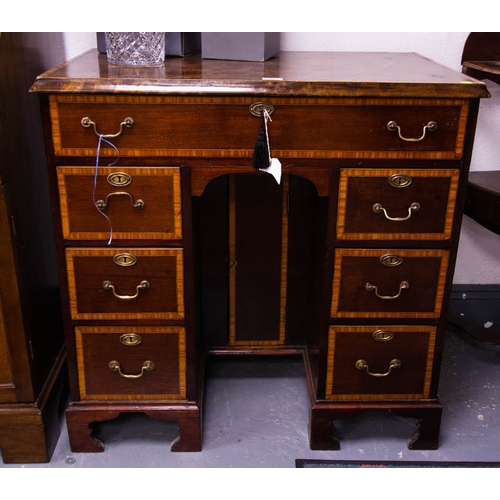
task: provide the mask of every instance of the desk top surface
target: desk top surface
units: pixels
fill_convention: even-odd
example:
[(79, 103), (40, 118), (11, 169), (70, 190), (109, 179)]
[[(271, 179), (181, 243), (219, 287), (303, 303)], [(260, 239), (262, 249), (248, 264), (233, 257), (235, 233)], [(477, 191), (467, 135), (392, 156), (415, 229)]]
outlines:
[(163, 65), (146, 67), (109, 64), (105, 55), (92, 50), (38, 76), (32, 87), (31, 92), (56, 93), (115, 93), (218, 95), (257, 95), (327, 97), (405, 97), (456, 98), (490, 97), (485, 84), (415, 53), (391, 52), (282, 52), (265, 62), (252, 62), (204, 59), (198, 54), (183, 57), (168, 57)]

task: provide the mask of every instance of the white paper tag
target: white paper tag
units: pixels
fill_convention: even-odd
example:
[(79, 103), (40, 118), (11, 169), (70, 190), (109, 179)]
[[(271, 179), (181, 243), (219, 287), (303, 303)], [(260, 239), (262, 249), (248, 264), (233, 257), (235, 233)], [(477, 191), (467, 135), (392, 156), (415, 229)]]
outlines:
[(281, 180), (281, 162), (276, 158), (272, 158), (271, 161), (270, 166), (266, 168), (262, 168), (258, 170), (271, 174), (274, 177), (278, 184), (280, 184)]

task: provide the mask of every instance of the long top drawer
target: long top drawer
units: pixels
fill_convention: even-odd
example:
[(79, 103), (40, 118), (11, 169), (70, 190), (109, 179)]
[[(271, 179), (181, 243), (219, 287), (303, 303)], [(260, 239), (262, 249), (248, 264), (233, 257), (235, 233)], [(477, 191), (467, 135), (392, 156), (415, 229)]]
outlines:
[[(49, 96), (54, 148), (57, 155), (72, 156), (95, 156), (100, 133), (119, 149), (120, 156), (148, 156), (252, 158), (261, 118), (251, 113), (250, 108), (259, 105), (259, 99), (248, 97), (144, 96), (126, 95), (57, 94)], [(265, 104), (270, 106), (272, 113), (268, 126), (271, 155), (280, 158), (456, 159), (462, 157), (469, 104), (467, 99), (323, 98), (269, 97)], [(101, 143), (100, 155), (115, 156), (117, 152), (106, 143)]]

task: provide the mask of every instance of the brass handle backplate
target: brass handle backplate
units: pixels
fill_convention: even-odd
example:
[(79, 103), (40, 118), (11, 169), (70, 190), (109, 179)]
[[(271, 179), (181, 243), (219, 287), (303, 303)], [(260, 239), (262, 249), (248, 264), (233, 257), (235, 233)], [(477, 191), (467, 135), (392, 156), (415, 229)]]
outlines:
[(145, 202), (141, 199), (134, 201), (133, 197), (130, 193), (123, 191), (115, 192), (107, 194), (106, 200), (97, 200), (95, 204), (98, 209), (102, 210), (108, 207), (110, 197), (115, 196), (119, 196), (124, 195), (129, 197), (131, 201), (132, 206), (137, 209), (141, 210), (145, 208)]
[(154, 370), (155, 366), (153, 362), (149, 360), (144, 361), (142, 365), (141, 370), (139, 374), (126, 374), (122, 372), (120, 362), (113, 360), (108, 363), (108, 368), (112, 371), (118, 372), (120, 376), (130, 379), (136, 379), (142, 377), (145, 371), (150, 371)]
[(418, 142), (422, 141), (425, 137), (427, 132), (428, 131), (432, 132), (436, 130), (438, 126), (437, 122), (433, 121), (429, 121), (423, 128), (422, 136), (418, 138), (407, 138), (402, 135), (400, 126), (396, 122), (391, 120), (387, 124), (387, 129), (392, 132), (397, 130), (399, 138), (404, 141), (409, 142)]
[(370, 372), (368, 363), (365, 360), (361, 359), (355, 362), (355, 367), (359, 370), (365, 370), (367, 374), (373, 377), (384, 377), (388, 376), (393, 369), (397, 369), (401, 367), (401, 361), (398, 359), (394, 359), (390, 361), (389, 367), (387, 372), (383, 373), (376, 373)]
[(407, 217), (390, 217), (387, 212), (385, 208), (379, 203), (375, 203), (373, 206), (373, 211), (376, 213), (384, 212), (383, 213), (387, 220), (399, 222), (400, 221), (405, 221), (411, 218), (412, 214), (420, 209), (420, 204), (416, 202), (413, 202), (408, 209)]
[(380, 295), (378, 292), (378, 287), (370, 283), (366, 283), (365, 287), (367, 291), (373, 291), (378, 298), (386, 300), (393, 300), (398, 298), (401, 294), (402, 290), (410, 288), (409, 287), (409, 283), (406, 281), (402, 281), (399, 286), (399, 290), (397, 294), (392, 296)]
[(86, 128), (93, 127), (94, 131), (97, 136), (102, 137), (106, 139), (115, 138), (121, 135), (124, 129), (124, 127), (128, 128), (132, 128), (135, 124), (134, 120), (130, 117), (125, 118), (120, 124), (120, 128), (118, 132), (114, 134), (100, 134), (97, 129), (97, 125), (92, 119), (88, 117), (81, 118), (81, 125)]
[(151, 287), (148, 281), (144, 280), (136, 287), (136, 293), (133, 295), (120, 295), (116, 293), (115, 287), (110, 281), (106, 280), (102, 283), (102, 287), (106, 290), (111, 290), (114, 296), (119, 299), (124, 300), (129, 300), (137, 298), (141, 290), (147, 290)]

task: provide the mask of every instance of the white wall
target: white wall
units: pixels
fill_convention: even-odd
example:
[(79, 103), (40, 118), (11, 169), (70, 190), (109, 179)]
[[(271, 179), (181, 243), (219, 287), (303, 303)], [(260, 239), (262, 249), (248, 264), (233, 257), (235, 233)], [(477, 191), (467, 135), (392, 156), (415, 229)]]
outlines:
[[(356, 32), (286, 32), (281, 34), (281, 50), (288, 51), (381, 51), (417, 52), (459, 71), (463, 46), (468, 34), (467, 32), (376, 32), (372, 33)], [(500, 284), (500, 236), (493, 234), (467, 217), (464, 217), (456, 270), (454, 280), (455, 284)], [(482, 100), (479, 115), (478, 126), (471, 167), (472, 170), (495, 170), (500, 168), (500, 86), (490, 82), (486, 82), (492, 98)], [(69, 59), (96, 45), (95, 33), (72, 33), (64, 33), (64, 39), (66, 54)]]

